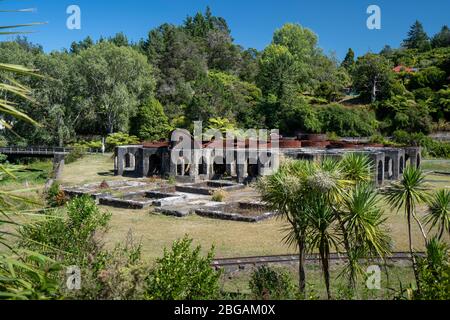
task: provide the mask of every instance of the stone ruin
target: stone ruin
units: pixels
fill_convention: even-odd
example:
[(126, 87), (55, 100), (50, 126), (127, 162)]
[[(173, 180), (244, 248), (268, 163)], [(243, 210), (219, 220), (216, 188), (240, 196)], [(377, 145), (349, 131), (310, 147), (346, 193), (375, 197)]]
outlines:
[[(373, 180), (377, 186), (381, 186), (387, 181), (398, 180), (407, 165), (420, 166), (421, 162), (421, 147), (401, 147), (397, 148), (374, 144), (341, 141), (337, 142), (326, 141), (326, 135), (310, 134), (291, 138), (280, 138), (277, 148), (272, 148), (270, 141), (264, 145), (246, 141), (245, 147), (241, 147), (227, 141), (211, 141), (196, 145), (192, 137), (193, 147), (188, 156), (179, 153), (174, 143), (165, 142), (147, 143), (140, 145), (121, 146), (115, 149), (115, 175), (129, 177), (155, 177), (172, 178), (181, 183), (195, 183), (213, 180), (233, 180), (239, 183), (246, 183), (251, 182), (261, 176), (273, 174), (277, 169), (282, 158), (303, 159), (318, 161), (326, 157), (339, 158), (348, 153), (362, 153), (368, 155), (373, 163)], [(172, 152), (178, 152), (175, 157)], [(239, 163), (234, 159), (240, 159)], [(173, 158), (177, 159), (175, 164)]]

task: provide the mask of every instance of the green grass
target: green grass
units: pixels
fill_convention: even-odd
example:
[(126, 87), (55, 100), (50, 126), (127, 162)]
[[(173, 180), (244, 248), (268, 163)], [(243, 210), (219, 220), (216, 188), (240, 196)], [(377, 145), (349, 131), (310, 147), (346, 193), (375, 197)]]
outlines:
[(44, 184), (49, 177), (52, 171), (52, 166), (53, 166), (51, 161), (35, 161), (28, 164), (7, 164), (3, 166), (15, 176), (12, 177), (2, 172), (0, 176), (0, 185), (2, 188), (6, 187), (10, 184)]
[(426, 171), (436, 171), (441, 172), (450, 173), (450, 160), (437, 159), (435, 160), (424, 160), (421, 165), (423, 170)]
[(101, 182), (104, 180), (110, 181), (111, 180), (120, 180), (124, 178), (120, 177), (115, 177), (113, 172), (114, 168), (113, 154), (99, 154), (97, 155), (88, 155), (75, 162), (65, 166), (60, 182), (65, 185), (75, 185), (86, 184), (92, 182)]

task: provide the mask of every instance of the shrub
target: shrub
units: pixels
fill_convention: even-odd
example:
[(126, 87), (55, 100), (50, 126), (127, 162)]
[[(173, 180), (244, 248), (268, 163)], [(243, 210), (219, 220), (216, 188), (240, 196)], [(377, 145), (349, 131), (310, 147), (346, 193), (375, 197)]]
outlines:
[(100, 150), (102, 147), (102, 141), (86, 141), (82, 140), (72, 145), (72, 147), (76, 148), (80, 148), (84, 150), (92, 149), (95, 150)]
[(445, 243), (441, 242), (436, 238), (432, 238), (427, 244), (427, 256), (424, 258), (418, 258), (418, 266), (420, 289), (421, 287), (420, 293), (416, 291), (414, 299), (427, 300), (450, 300), (450, 267), (448, 253), (449, 248)]
[(115, 133), (109, 135), (106, 140), (106, 147), (108, 151), (113, 151), (116, 147), (126, 145), (132, 145), (139, 144), (140, 142), (138, 138), (134, 136), (131, 136), (125, 133)]
[(147, 283), (147, 298), (154, 300), (204, 300), (217, 298), (219, 294), (219, 282), (220, 272), (211, 269), (211, 265), (214, 255), (213, 247), (205, 257), (201, 257), (201, 247), (199, 246), (193, 249), (191, 247), (193, 240), (186, 236), (182, 239), (174, 242), (171, 252), (165, 249), (163, 258), (157, 260), (156, 267), (150, 274)]
[(413, 98), (409, 98), (406, 96), (401, 96), (398, 95), (390, 97), (392, 98), (374, 104), (378, 116), (383, 122), (381, 129), (390, 135), (396, 130), (403, 130), (409, 132), (418, 132), (429, 133), (432, 129), (432, 119), (429, 113), (429, 109), (426, 103), (421, 102), (417, 103)]
[(58, 182), (54, 182), (50, 187), (46, 193), (46, 198), (47, 204), (48, 206), (53, 208), (60, 207), (66, 204), (67, 200), (64, 190), (63, 190)]
[(4, 154), (0, 154), (0, 164), (3, 164), (7, 162), (8, 157), (5, 155)]
[(68, 266), (72, 264), (82, 266), (87, 263), (89, 257), (94, 253), (98, 251), (101, 246), (95, 237), (97, 233), (105, 232), (110, 218), (110, 214), (101, 212), (95, 203), (93, 199), (88, 196), (85, 196), (72, 199), (66, 206), (67, 212), (67, 217), (59, 210), (50, 213), (42, 220), (22, 227), (20, 231), (22, 241), (22, 245), (32, 250), (38, 251), (58, 261), (64, 261)]
[(412, 146), (418, 146), (422, 147), (425, 155), (427, 155), (438, 158), (450, 158), (450, 143), (444, 142), (436, 141), (422, 133), (413, 133), (411, 134), (402, 130), (397, 130), (399, 131), (394, 132), (394, 141), (398, 143), (407, 145)]
[(374, 112), (364, 108), (357, 108), (349, 109), (337, 104), (330, 105), (318, 108), (318, 117), (323, 127), (327, 129), (329, 132), (333, 132), (339, 136), (349, 137), (372, 136), (376, 131), (377, 127), (377, 123)]
[(449, 249), (447, 244), (439, 241), (437, 238), (433, 238), (426, 243), (426, 257), (416, 257), (418, 268), (418, 283), (420, 286), (420, 291), (411, 285), (405, 287), (401, 286), (400, 290), (396, 292), (396, 299), (423, 300), (450, 300), (450, 268), (448, 252)]
[(98, 252), (93, 253), (87, 264), (83, 267), (82, 272), (83, 277), (81, 290), (77, 290), (68, 292), (64, 291), (65, 296), (72, 299), (89, 300), (133, 300), (142, 299), (144, 295), (145, 285), (145, 280), (149, 270), (143, 263), (141, 259), (141, 245), (134, 243), (130, 234), (124, 244), (117, 244), (113, 250), (109, 251), (102, 250)]
[(4, 147), (8, 146), (8, 142), (6, 138), (2, 135), (0, 135), (0, 147)]
[(65, 158), (65, 164), (70, 164), (75, 162), (83, 157), (85, 153), (85, 149), (80, 147), (76, 147), (72, 149), (72, 150)]
[(219, 189), (219, 190), (214, 191), (212, 195), (212, 201), (217, 202), (223, 202), (227, 195), (227, 193), (223, 190)]
[(409, 88), (413, 90), (421, 88), (430, 88), (434, 90), (439, 90), (445, 82), (446, 78), (446, 73), (442, 70), (437, 67), (433, 66), (432, 67), (426, 68), (414, 74), (409, 84)]
[(288, 273), (266, 266), (261, 266), (252, 273), (249, 285), (254, 299), (263, 300), (282, 300), (295, 298), (295, 286), (292, 278)]

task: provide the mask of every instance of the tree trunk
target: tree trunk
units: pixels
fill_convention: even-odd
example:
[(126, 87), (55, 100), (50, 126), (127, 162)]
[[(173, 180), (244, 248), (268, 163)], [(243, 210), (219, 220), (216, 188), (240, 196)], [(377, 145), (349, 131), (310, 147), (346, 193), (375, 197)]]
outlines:
[(417, 223), (420, 229), (425, 242), (425, 246), (427, 243), (427, 235), (422, 224), (418, 218), (417, 217), (414, 211), (413, 210), (412, 215), (413, 217)]
[(306, 296), (306, 284), (305, 263), (305, 245), (304, 236), (303, 236), (299, 239), (298, 243), (299, 253), (299, 289), (301, 296), (305, 298)]
[(373, 83), (372, 91), (371, 96), (371, 101), (373, 104), (376, 100), (377, 84), (376, 78)]
[(346, 231), (345, 226), (339, 214), (336, 210), (335, 214), (338, 220), (341, 230), (343, 234), (344, 246), (347, 254), (347, 258), (349, 262), (350, 270), (349, 281), (349, 285), (355, 292), (356, 288), (356, 278), (355, 274), (356, 274), (353, 263), (350, 259), (354, 259), (350, 256), (351, 251), (350, 242), (349, 244), (347, 229)]
[(412, 242), (412, 237), (411, 222), (412, 214), (411, 210), (412, 210), (411, 204), (411, 200), (409, 197), (406, 201), (407, 219), (408, 229), (408, 233), (409, 249), (413, 266), (413, 269), (418, 293), (420, 294), (420, 287), (418, 271), (416, 259), (413, 251)]
[(329, 253), (328, 244), (326, 243), (321, 243), (319, 251), (320, 251), (321, 260), (322, 264), (322, 268), (326, 287), (328, 301), (332, 299), (330, 288), (330, 284), (329, 263), (329, 256), (328, 251)]

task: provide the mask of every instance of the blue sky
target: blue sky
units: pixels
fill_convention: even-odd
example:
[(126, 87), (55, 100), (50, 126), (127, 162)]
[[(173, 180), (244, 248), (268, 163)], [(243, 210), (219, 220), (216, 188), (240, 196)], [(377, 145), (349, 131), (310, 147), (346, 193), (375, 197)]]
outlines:
[[(32, 41), (41, 44), (46, 51), (56, 50), (69, 47), (72, 41), (78, 41), (89, 35), (95, 39), (122, 31), (132, 40), (136, 41), (146, 36), (149, 30), (165, 22), (180, 24), (187, 17), (205, 9), (208, 4), (215, 15), (223, 16), (229, 23), (235, 42), (245, 47), (253, 47), (261, 50), (271, 42), (273, 31), (288, 22), (296, 22), (313, 30), (319, 37), (319, 44), (327, 53), (335, 52), (341, 60), (350, 46), (359, 55), (369, 51), (378, 52), (386, 43), (396, 48), (405, 37), (410, 25), (417, 19), (423, 23), (427, 32), (432, 35), (438, 31), (445, 24), (450, 25), (450, 0), (444, 0), (329, 0), (205, 0), (130, 0), (126, 1), (114, 0), (6, 0), (0, 4), (0, 9), (23, 8), (27, 7), (38, 8), (36, 13), (1, 13), (2, 24), (17, 22), (46, 21), (48, 25), (33, 28), (38, 32), (29, 36)], [(82, 30), (67, 30), (66, 25), (67, 16), (66, 9), (70, 4), (77, 4), (82, 10)], [(367, 15), (366, 10), (371, 3), (380, 6), (382, 13), (382, 30), (369, 30), (366, 26)]]

